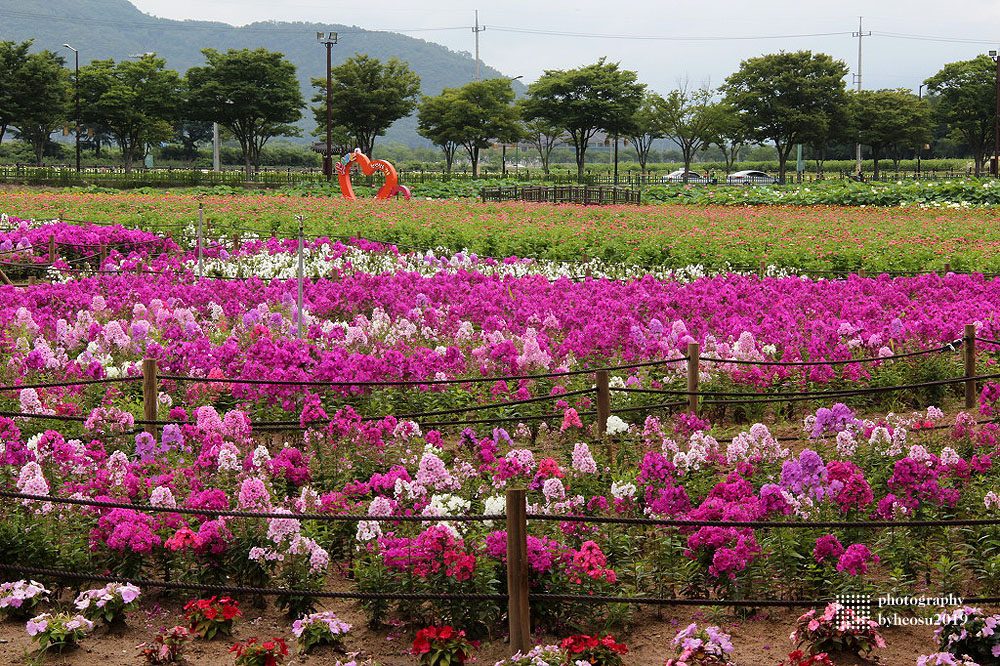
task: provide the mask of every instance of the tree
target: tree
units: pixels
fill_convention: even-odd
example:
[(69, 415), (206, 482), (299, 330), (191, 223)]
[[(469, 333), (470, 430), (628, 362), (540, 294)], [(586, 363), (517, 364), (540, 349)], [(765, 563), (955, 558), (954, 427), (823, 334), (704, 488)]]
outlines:
[(828, 133), (848, 101), (843, 78), (849, 70), (845, 64), (825, 54), (814, 54), (809, 51), (783, 52), (743, 60), (739, 70), (728, 77), (723, 87), (725, 97), (737, 111), (747, 135), (752, 140), (773, 142), (778, 155), (779, 167), (779, 182), (785, 183), (785, 169), (789, 154), (796, 143), (808, 143)]
[(947, 125), (950, 129), (950, 136), (964, 140), (973, 152), (976, 176), (980, 175), (995, 122), (996, 66), (989, 56), (981, 55), (974, 59), (946, 64), (939, 72), (925, 81), (929, 92), (939, 97), (933, 108), (933, 117), (936, 121)]
[(474, 177), (478, 177), (480, 150), (490, 147), (494, 140), (506, 142), (517, 140), (520, 136), (517, 111), (512, 103), (515, 97), (509, 78), (496, 78), (482, 81), (474, 81), (458, 89), (446, 88), (432, 105), (429, 114), (423, 114), (423, 120), (429, 122), (436, 119), (440, 124), (433, 128), (428, 127), (426, 136), (433, 134), (464, 147), (469, 156)]
[(927, 103), (906, 90), (865, 90), (852, 92), (849, 107), (851, 133), (858, 143), (869, 146), (874, 165), (873, 177), (877, 179), (879, 174), (879, 162), (885, 151), (895, 145), (914, 146), (925, 143), (930, 135), (930, 113)]
[(186, 162), (194, 162), (197, 157), (199, 144), (213, 140), (213, 123), (205, 121), (179, 120), (174, 125), (171, 139), (183, 148), (182, 156)]
[[(542, 119), (536, 119), (522, 123), (523, 135), (528, 143), (538, 151), (544, 175), (549, 175), (551, 155), (554, 148), (565, 140), (561, 129)], [(519, 103), (520, 114), (523, 114), (523, 103)]]
[(271, 137), (284, 135), (300, 135), (300, 130), (290, 124), (301, 118), (304, 103), (295, 74), (295, 66), (286, 60), (282, 53), (262, 49), (229, 49), (225, 54), (209, 48), (201, 50), (208, 63), (204, 66), (190, 68), (186, 74), (190, 105), (195, 119), (216, 122), (230, 131), (240, 144), (248, 181), (259, 166), (261, 149)]
[(583, 179), (586, 152), (589, 140), (601, 130), (611, 135), (624, 135), (633, 115), (641, 105), (645, 84), (637, 83), (636, 72), (619, 69), (618, 63), (606, 63), (603, 56), (597, 63), (571, 70), (548, 70), (534, 83), (529, 86), (524, 109), (527, 119), (539, 119), (565, 131), (574, 147), (579, 181)]
[(723, 100), (712, 104), (709, 109), (709, 114), (711, 119), (712, 135), (709, 143), (719, 148), (723, 155), (727, 176), (732, 170), (734, 165), (739, 159), (739, 153), (748, 143), (745, 130), (736, 110), (732, 105)]
[[(375, 138), (383, 135), (393, 122), (408, 115), (416, 108), (420, 90), (420, 77), (409, 68), (407, 64), (395, 58), (391, 58), (384, 64), (377, 58), (357, 54), (332, 70), (332, 100), (331, 109), (333, 124), (343, 126), (354, 138), (357, 146), (367, 155), (373, 155)], [(326, 121), (326, 78), (313, 78), (312, 85), (319, 90), (312, 100), (321, 104), (312, 108), (317, 124), (325, 136)]]
[(50, 51), (44, 50), (38, 53), (29, 54), (17, 74), (20, 93), (24, 95), (24, 102), (16, 106), (10, 124), (16, 127), (19, 138), (30, 143), (34, 150), (37, 165), (42, 166), (44, 152), (52, 133), (68, 119), (69, 73), (64, 67), (64, 58)]
[(641, 105), (633, 114), (632, 131), (627, 135), (634, 145), (641, 170), (645, 172), (653, 140), (664, 137), (664, 129), (662, 121), (663, 109), (665, 101), (659, 94), (652, 92), (646, 92)]
[(457, 129), (446, 122), (447, 112), (455, 96), (455, 89), (448, 89), (440, 95), (432, 97), (424, 96), (419, 108), (417, 133), (441, 148), (444, 154), (447, 174), (451, 173), (454, 157), (459, 145)]
[(0, 41), (0, 143), (2, 141), (7, 129), (11, 125), (14, 118), (23, 113), (25, 103), (30, 102), (23, 76), (32, 40), (19, 43), (12, 41)]
[(694, 153), (707, 147), (713, 138), (715, 118), (712, 107), (712, 92), (705, 88), (689, 91), (686, 82), (680, 88), (672, 90), (667, 96), (660, 108), (660, 119), (663, 135), (677, 144), (681, 151), (684, 165), (684, 182), (686, 183)]
[(165, 60), (149, 53), (136, 61), (122, 61), (116, 65), (113, 60), (98, 60), (80, 68), (81, 115), (84, 123), (107, 126), (121, 149), (125, 171), (130, 172), (134, 160), (143, 156), (149, 143), (170, 138), (170, 124), (175, 119), (179, 104), (181, 81), (176, 71), (165, 69)]

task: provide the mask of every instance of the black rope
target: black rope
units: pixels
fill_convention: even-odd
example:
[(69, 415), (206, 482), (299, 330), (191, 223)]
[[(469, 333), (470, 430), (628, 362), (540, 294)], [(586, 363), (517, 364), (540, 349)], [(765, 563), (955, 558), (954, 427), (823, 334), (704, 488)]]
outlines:
[(152, 513), (171, 513), (223, 517), (281, 519), (309, 520), (349, 522), (369, 521), (380, 522), (421, 522), (425, 521), (440, 522), (480, 522), (492, 520), (502, 521), (506, 519), (506, 515), (500, 514), (453, 516), (379, 516), (364, 514), (287, 513), (229, 510), (186, 507), (166, 507), (97, 500), (86, 498), (57, 497), (0, 490), (0, 498), (17, 499), (100, 508), (120, 508)]
[[(506, 423), (516, 421), (527, 421), (553, 419), (559, 419), (565, 417), (564, 413), (552, 413), (541, 415), (526, 415), (507, 417), (492, 418), (469, 420), (458, 420), (439, 422), (421, 422), (420, 425), (427, 427), (440, 427), (458, 425), (470, 425), (485, 424)], [(591, 410), (587, 411), (578, 412), (578, 416), (588, 416), (597, 415), (596, 411)]]
[(257, 385), (322, 386), (339, 387), (368, 386), (389, 386), (440, 385), (545, 379), (590, 374), (600, 371), (609, 371), (661, 365), (687, 360), (683, 357), (678, 358), (571, 371), (528, 375), (458, 378), (443, 380), (400, 380), (378, 381), (328, 381), (306, 380), (276, 380), (208, 378), (163, 374), (159, 375), (159, 379), (179, 381)]
[(79, 580), (126, 583), (143, 588), (157, 588), (202, 591), (233, 595), (238, 594), (253, 595), (313, 597), (320, 598), (365, 600), (369, 599), (400, 600), (506, 601), (508, 595), (497, 593), (492, 594), (414, 593), (340, 592), (232, 586), (141, 579), (110, 575), (89, 574), (63, 570), (35, 567), (26, 567), (0, 563), (0, 570), (6, 570), (30, 575)]
[(116, 383), (138, 381), (142, 380), (142, 376), (128, 376), (130, 377), (112, 378), (106, 378), (87, 380), (76, 380), (61, 382), (27, 384), (16, 386), (0, 386), (0, 392), (27, 389), (67, 387), (86, 385)]
[(700, 357), (700, 360), (708, 362), (725, 363), (749, 365), (798, 367), (809, 366), (840, 365), (846, 365), (855, 363), (878, 362), (916, 356), (934, 354), (949, 351), (955, 352), (964, 343), (964, 339), (960, 338), (939, 347), (883, 357), (872, 357), (844, 360), (787, 362), (775, 361), (753, 361), (715, 358), (711, 357)]

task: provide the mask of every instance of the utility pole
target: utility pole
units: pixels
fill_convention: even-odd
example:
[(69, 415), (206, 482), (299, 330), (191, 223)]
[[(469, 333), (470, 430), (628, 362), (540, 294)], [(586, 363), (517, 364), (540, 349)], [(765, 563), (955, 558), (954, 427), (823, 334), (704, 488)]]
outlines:
[(996, 63), (996, 97), (995, 108), (994, 131), (994, 148), (990, 163), (990, 172), (992, 176), (997, 177), (1000, 173), (1000, 139), (1000, 53), (992, 49), (989, 53)]
[[(916, 173), (918, 179), (921, 174), (921, 157), (924, 143), (922, 142), (918, 145), (917, 152), (917, 166)], [(922, 102), (922, 90), (926, 85), (926, 83), (921, 83), (918, 87), (918, 101)]]
[(220, 141), (219, 126), (218, 122), (213, 122), (213, 169), (216, 173), (221, 171), (220, 158), (220, 147), (219, 145)]
[[(866, 33), (863, 30), (862, 21), (863, 17), (859, 16), (859, 30), (851, 35), (858, 38), (858, 59), (857, 72), (855, 75), (856, 85), (859, 92), (862, 90), (862, 37), (871, 35), (870, 31)], [(856, 143), (856, 172), (860, 176), (862, 168), (862, 147), (860, 143)]]
[(63, 44), (64, 47), (74, 51), (75, 61), (74, 90), (75, 102), (75, 156), (76, 160), (75, 169), (78, 175), (81, 170), (81, 159), (80, 136), (81, 127), (80, 120), (80, 99), (79, 76), (79, 51), (68, 44)]
[(338, 39), (338, 34), (334, 32), (317, 32), (317, 40), (326, 45), (326, 149), (323, 159), (323, 172), (326, 176), (328, 183), (332, 178), (333, 171), (332, 148), (332, 46), (336, 44)]
[(472, 29), (475, 35), (475, 80), (480, 80), (480, 61), (479, 38), (479, 33), (486, 30), (486, 26), (480, 26), (478, 20), (478, 10), (475, 10), (475, 25)]

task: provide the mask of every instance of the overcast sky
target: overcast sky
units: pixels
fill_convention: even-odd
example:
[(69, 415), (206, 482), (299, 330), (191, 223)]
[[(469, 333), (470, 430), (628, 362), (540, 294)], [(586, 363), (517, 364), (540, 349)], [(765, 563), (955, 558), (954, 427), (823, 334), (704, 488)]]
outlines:
[[(864, 16), (864, 31), (873, 33), (863, 39), (863, 84), (866, 89), (903, 87), (913, 90), (944, 63), (971, 58), (1000, 43), (1000, 0), (837, 0), (819, 3), (814, 0), (600, 0), (505, 0), (478, 4), (480, 23), (488, 28), (480, 36), (481, 59), (510, 76), (521, 75), (528, 84), (548, 69), (563, 69), (590, 63), (603, 56), (639, 73), (639, 79), (661, 93), (675, 87), (683, 78), (695, 85), (719, 85), (746, 58), (770, 52), (805, 49), (824, 52), (845, 61), (855, 74), (858, 63), (858, 16)], [(267, 20), (325, 22), (401, 32), (470, 53), (474, 51), (473, 21), (476, 4), (458, 0), (414, 0), (410, 2), (336, 2), (313, 0), (131, 0), (141, 11), (165, 18), (221, 21), (236, 25)], [(532, 34), (522, 31), (574, 33), (578, 35)], [(350, 49), (349, 36), (345, 35), (340, 47)], [(588, 37), (596, 34), (631, 38)]]

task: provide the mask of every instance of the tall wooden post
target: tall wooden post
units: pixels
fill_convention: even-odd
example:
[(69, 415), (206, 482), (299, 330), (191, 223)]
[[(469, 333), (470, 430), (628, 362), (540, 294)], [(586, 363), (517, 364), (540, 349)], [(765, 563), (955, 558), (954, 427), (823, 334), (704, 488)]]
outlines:
[(609, 379), (607, 370), (598, 370), (596, 373), (596, 380), (597, 426), (598, 435), (601, 437), (605, 436), (607, 429), (607, 422), (610, 415), (610, 402)]
[(530, 613), (528, 593), (528, 580), (526, 508), (526, 490), (522, 488), (511, 488), (506, 491), (507, 551), (508, 586), (508, 607), (510, 646), (511, 655), (519, 651), (525, 654), (530, 648)]
[(697, 413), (698, 409), (699, 373), (700, 345), (696, 342), (688, 343), (687, 364), (687, 390), (689, 394), (688, 399), (688, 407), (690, 412)]
[[(976, 376), (975, 337), (975, 327), (972, 323), (965, 326), (964, 352), (965, 368), (965, 377), (972, 377)], [(976, 397), (976, 384), (975, 380), (968, 380), (965, 385), (965, 408), (971, 408), (975, 405)]]
[[(155, 359), (143, 359), (142, 363), (143, 379), (143, 404), (144, 420), (149, 421), (155, 421), (157, 418), (157, 403), (158, 397), (157, 384), (157, 365)], [(155, 438), (158, 436), (156, 425), (152, 423), (146, 423), (144, 430)]]
[(54, 234), (50, 234), (49, 241), (49, 263), (53, 263), (56, 259), (56, 244)]

